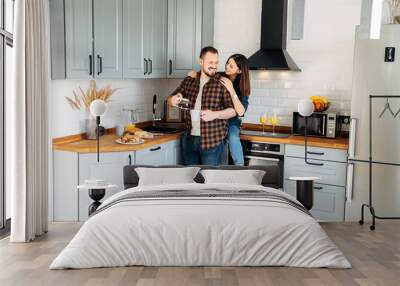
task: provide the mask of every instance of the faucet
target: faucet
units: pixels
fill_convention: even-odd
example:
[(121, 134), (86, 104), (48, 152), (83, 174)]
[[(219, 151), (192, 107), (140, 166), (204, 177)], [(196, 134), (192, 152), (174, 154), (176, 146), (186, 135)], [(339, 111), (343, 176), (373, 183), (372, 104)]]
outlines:
[(155, 93), (153, 96), (153, 126), (155, 126), (156, 121), (161, 121), (161, 119), (159, 116), (158, 118), (156, 114), (157, 108), (157, 96)]

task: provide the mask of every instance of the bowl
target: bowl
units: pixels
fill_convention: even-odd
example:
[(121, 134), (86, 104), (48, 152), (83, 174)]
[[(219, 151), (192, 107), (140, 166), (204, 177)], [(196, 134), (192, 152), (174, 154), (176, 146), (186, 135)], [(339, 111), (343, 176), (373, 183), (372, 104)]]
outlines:
[(329, 106), (330, 106), (330, 102), (327, 103), (327, 104), (321, 107), (317, 107), (314, 103), (314, 112), (323, 112), (327, 110), (328, 110)]

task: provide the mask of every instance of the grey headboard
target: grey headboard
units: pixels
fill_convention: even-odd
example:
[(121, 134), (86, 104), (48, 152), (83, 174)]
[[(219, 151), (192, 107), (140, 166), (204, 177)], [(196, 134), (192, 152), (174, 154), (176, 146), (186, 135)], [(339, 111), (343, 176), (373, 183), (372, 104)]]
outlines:
[[(198, 165), (201, 169), (211, 169), (234, 170), (245, 170), (251, 169), (262, 170), (267, 171), (263, 178), (262, 183), (263, 186), (278, 188), (283, 186), (281, 186), (278, 167), (274, 166), (238, 166), (231, 165), (221, 166), (216, 167), (212, 166)], [(135, 187), (138, 186), (139, 178), (135, 170), (136, 167), (158, 167), (169, 168), (186, 167), (179, 165), (157, 166), (149, 165), (128, 165), (124, 167), (123, 173), (124, 185), (124, 189)], [(193, 179), (198, 183), (204, 183), (204, 179), (200, 173)]]

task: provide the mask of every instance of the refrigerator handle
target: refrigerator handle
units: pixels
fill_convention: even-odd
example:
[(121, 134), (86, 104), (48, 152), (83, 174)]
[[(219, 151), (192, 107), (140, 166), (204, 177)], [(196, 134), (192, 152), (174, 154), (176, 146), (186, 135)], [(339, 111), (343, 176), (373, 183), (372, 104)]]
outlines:
[(350, 131), (349, 150), (349, 159), (354, 159), (356, 155), (356, 146), (357, 134), (356, 136), (357, 130), (357, 119), (355, 118), (351, 118), (350, 125)]
[(354, 172), (354, 163), (348, 163), (347, 169), (346, 186), (346, 202), (351, 202), (353, 198), (353, 194)]

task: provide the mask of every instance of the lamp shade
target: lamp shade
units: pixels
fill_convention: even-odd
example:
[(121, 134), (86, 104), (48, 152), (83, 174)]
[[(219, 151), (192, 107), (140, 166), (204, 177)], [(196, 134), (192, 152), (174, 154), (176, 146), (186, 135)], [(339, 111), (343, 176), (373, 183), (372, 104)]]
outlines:
[(103, 100), (97, 99), (93, 101), (92, 102), (90, 105), (90, 113), (94, 116), (99, 116), (103, 115), (106, 111), (107, 107), (106, 103)]
[(305, 99), (303, 100), (301, 100), (298, 104), (298, 111), (302, 116), (307, 117), (311, 115), (314, 111), (314, 104), (310, 101), (312, 100)]

